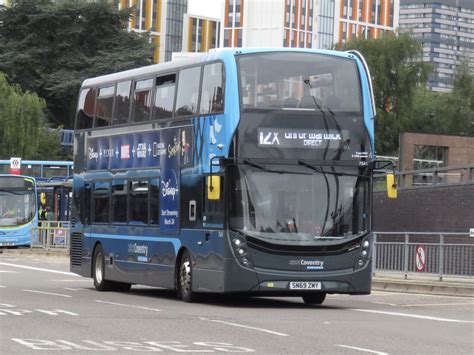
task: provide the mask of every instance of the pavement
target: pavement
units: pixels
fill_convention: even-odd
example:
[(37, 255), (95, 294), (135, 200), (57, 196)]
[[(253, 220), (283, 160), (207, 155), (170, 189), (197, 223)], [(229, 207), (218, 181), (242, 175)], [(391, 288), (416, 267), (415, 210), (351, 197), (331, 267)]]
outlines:
[[(445, 277), (441, 278), (435, 275), (417, 274), (411, 273), (406, 275), (402, 273), (376, 272), (373, 277), (372, 286), (373, 291), (399, 292), (404, 293), (427, 294), (450, 296), (474, 297), (474, 277)], [(4, 249), (4, 254), (35, 255), (40, 255), (68, 259), (69, 257), (67, 250), (50, 250), (22, 248), (16, 249)]]
[(406, 274), (384, 273), (376, 273), (373, 278), (372, 289), (378, 291), (398, 292), (440, 295), (451, 296), (474, 297), (474, 277), (444, 277), (440, 280), (439, 276), (418, 274)]

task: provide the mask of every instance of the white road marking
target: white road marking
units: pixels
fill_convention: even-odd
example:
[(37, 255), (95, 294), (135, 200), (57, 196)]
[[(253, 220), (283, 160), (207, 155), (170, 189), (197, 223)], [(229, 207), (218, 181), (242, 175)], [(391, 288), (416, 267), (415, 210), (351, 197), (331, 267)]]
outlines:
[(0, 285), (0, 288), (6, 288), (7, 286)]
[(372, 350), (363, 348), (350, 346), (338, 344), (336, 344), (336, 346), (346, 348), (355, 350), (360, 351), (377, 354), (382, 355), (388, 355), (388, 353)]
[(243, 325), (235, 323), (228, 322), (224, 321), (211, 319), (205, 318), (198, 318), (201, 320), (214, 322), (228, 325), (250, 329), (264, 332), (275, 335), (282, 336), (290, 336), (287, 334), (281, 333), (266, 329), (262, 328), (255, 327)]
[(474, 306), (474, 302), (464, 302), (460, 303), (443, 303), (425, 304), (408, 304), (400, 305), (400, 307), (420, 307), (439, 306), (466, 306), (464, 305)]
[(52, 279), (48, 281), (57, 282), (87, 282), (91, 283), (92, 281), (92, 279)]
[(99, 300), (95, 300), (95, 302), (108, 304), (120, 306), (136, 308), (146, 310), (158, 312), (160, 312), (163, 310), (151, 308), (141, 306), (131, 305), (124, 304), (111, 302)]
[(424, 294), (418, 294), (402, 292), (377, 291), (372, 291), (370, 296), (406, 296), (411, 298), (415, 296), (420, 297), (442, 298), (457, 299), (464, 299), (464, 300), (468, 297), (464, 296), (456, 296), (446, 295)]
[(48, 295), (64, 297), (70, 298), (73, 296), (62, 294), (52, 293), (40, 291), (35, 290), (23, 289), (23, 291), (28, 292), (43, 294)]
[(64, 313), (65, 314), (74, 316), (78, 316), (78, 314), (71, 312), (63, 310), (58, 309), (53, 311), (44, 310), (40, 309), (35, 309), (35, 311), (36, 311), (50, 315), (55, 316), (56, 316), (60, 313)]
[(19, 273), (16, 271), (10, 271), (4, 270), (0, 270), (0, 273)]
[[(395, 307), (399, 306), (399, 305), (392, 303), (382, 302), (374, 301), (359, 299), (357, 300), (360, 302), (375, 304), (387, 305), (390, 306)], [(352, 297), (336, 296), (332, 296), (331, 299), (338, 300), (354, 302), (354, 298)]]
[(67, 272), (55, 270), (40, 268), (27, 266), (21, 265), (12, 264), (8, 263), (4, 263), (0, 262), (0, 265), (8, 266), (26, 269), (40, 271), (52, 273), (67, 275), (71, 276), (75, 276), (80, 277), (79, 275), (69, 272)]
[(88, 289), (82, 288), (73, 288), (65, 287), (62, 289), (73, 291), (87, 290)]
[(405, 317), (421, 319), (437, 321), (444, 322), (459, 323), (463, 323), (474, 324), (474, 321), (463, 320), (453, 319), (443, 318), (428, 316), (424, 316), (420, 315), (403, 313), (395, 312), (389, 312), (373, 310), (363, 309), (348, 309), (354, 311), (371, 313), (389, 315)]

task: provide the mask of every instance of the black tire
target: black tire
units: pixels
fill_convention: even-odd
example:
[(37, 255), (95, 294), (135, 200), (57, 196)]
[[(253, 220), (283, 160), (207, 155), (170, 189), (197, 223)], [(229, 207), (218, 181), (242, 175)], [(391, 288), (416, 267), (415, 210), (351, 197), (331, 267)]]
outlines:
[(177, 285), (178, 295), (183, 301), (191, 303), (196, 301), (197, 297), (196, 293), (192, 291), (192, 276), (193, 270), (192, 265), (192, 261), (188, 253), (184, 252), (181, 257), (177, 278)]
[(319, 305), (323, 303), (326, 297), (326, 293), (322, 292), (318, 293), (313, 293), (305, 295), (302, 296), (304, 303), (308, 304)]
[(120, 282), (114, 282), (114, 284), (112, 288), (115, 291), (123, 292), (127, 292), (130, 291), (132, 284), (128, 283)]
[(93, 274), (94, 285), (97, 291), (109, 291), (113, 289), (114, 283), (105, 279), (105, 262), (103, 250), (102, 246), (100, 244), (96, 246), (94, 251), (92, 272)]

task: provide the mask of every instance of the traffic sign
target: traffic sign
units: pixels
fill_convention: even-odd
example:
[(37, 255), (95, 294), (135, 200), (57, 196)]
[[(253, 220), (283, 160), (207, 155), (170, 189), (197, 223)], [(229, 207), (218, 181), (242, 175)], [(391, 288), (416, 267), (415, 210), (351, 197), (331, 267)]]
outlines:
[(421, 272), (425, 270), (426, 264), (426, 255), (424, 247), (420, 245), (416, 246), (415, 261), (416, 270), (417, 272)]
[(21, 158), (15, 157), (11, 157), (10, 160), (10, 173), (12, 174), (19, 175), (21, 170)]

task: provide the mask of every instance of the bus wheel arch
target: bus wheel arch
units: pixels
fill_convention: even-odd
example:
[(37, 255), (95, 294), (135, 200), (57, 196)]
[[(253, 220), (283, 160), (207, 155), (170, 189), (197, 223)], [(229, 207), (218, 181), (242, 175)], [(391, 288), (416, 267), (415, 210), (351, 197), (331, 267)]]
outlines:
[(175, 283), (178, 297), (187, 302), (193, 302), (197, 300), (196, 292), (193, 291), (192, 288), (193, 265), (192, 258), (189, 252), (186, 248), (181, 248), (178, 253), (176, 261), (175, 276)]
[(92, 276), (96, 290), (101, 291), (108, 291), (112, 289), (113, 283), (105, 279), (105, 260), (103, 248), (101, 243), (97, 242), (94, 247), (92, 260), (91, 267)]

